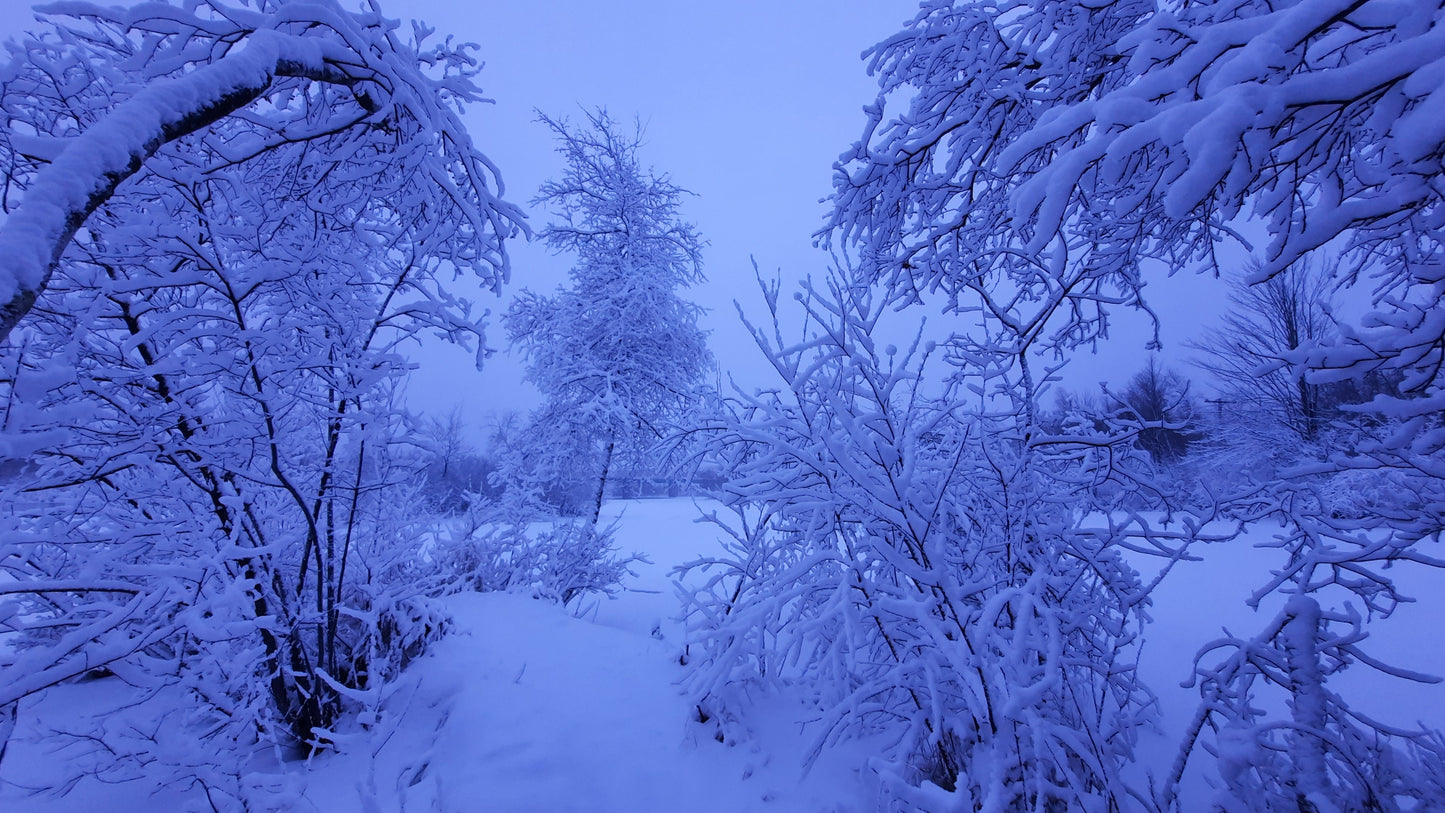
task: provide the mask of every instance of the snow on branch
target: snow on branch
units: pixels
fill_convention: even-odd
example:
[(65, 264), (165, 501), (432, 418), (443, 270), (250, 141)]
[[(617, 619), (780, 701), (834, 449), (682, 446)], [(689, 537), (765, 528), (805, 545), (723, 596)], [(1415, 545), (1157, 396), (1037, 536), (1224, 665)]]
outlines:
[[(260, 115), (273, 116), (276, 141), (259, 149), (340, 130), (374, 131), (381, 149), (404, 149), (408, 140), (436, 153), (434, 164), (423, 176), (434, 190), (439, 210), (464, 221), (481, 246), (454, 251), (455, 259), (499, 283), (508, 273), (499, 240), (517, 229), (521, 213), (497, 199), (502, 189), (495, 168), (475, 151), (452, 105), (480, 98), (470, 79), (476, 68), (463, 49), (418, 53), (396, 41), (392, 24), (378, 15), (347, 14), (332, 0), (293, 2), (278, 1), (255, 11), (206, 1), (193, 14), (165, 3), (147, 3), (128, 10), (108, 9), (82, 2), (55, 3), (44, 10), (51, 15), (68, 15), (102, 30), (121, 32), (120, 39), (100, 48), (100, 36), (67, 39), (91, 44), (74, 59), (114, 60), (142, 86), (129, 97), (100, 113), (49, 162), (20, 184), (27, 191), (0, 229), (0, 340), (4, 339), (44, 291), (55, 266), (89, 216), (167, 144), (204, 129), (266, 98), (272, 101)], [(352, 104), (328, 111), (318, 123), (302, 103), (293, 110), (287, 97), (308, 82), (350, 87)], [(435, 79), (423, 73), (419, 63), (442, 64), (444, 76)]]

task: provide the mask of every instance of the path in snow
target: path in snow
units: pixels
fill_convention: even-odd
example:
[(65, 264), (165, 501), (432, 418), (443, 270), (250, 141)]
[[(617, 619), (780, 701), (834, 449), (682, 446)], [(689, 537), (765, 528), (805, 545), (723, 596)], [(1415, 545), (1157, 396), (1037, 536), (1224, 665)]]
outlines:
[(411, 671), (387, 709), (393, 719), (405, 707), (398, 731), (359, 772), (355, 754), (321, 767), (311, 779), (307, 796), (325, 809), (352, 809), (356, 803), (327, 806), (318, 801), (375, 796), (379, 810), (504, 811), (508, 813), (687, 811), (808, 811), (873, 808), (859, 779), (837, 761), (820, 765), (803, 778), (801, 755), (810, 744), (810, 734), (775, 717), (741, 744), (718, 743), (714, 727), (693, 722), (692, 708), (674, 682), (679, 678), (680, 630), (673, 618), (679, 605), (668, 575), (674, 565), (698, 555), (701, 541), (713, 532), (692, 522), (700, 513), (690, 500), (612, 502), (608, 507), (612, 518), (625, 511), (618, 529), (620, 549), (647, 554), (652, 563), (638, 565), (628, 593), (584, 607), (579, 620), (554, 605), (514, 594), (459, 595), (450, 599), (456, 629)]
[[(616, 519), (619, 548), (649, 556), (619, 597), (585, 602), (576, 618), (554, 604), (515, 594), (464, 594), (447, 599), (455, 621), (452, 631), (396, 682), (373, 729), (341, 737), (341, 752), (291, 766), (286, 797), (267, 798), (261, 807), (317, 813), (440, 811), (450, 813), (646, 813), (660, 811), (809, 813), (876, 809), (876, 795), (848, 765), (862, 764), (862, 755), (844, 749), (826, 756), (804, 777), (801, 758), (813, 742), (798, 722), (806, 713), (785, 698), (761, 698), (744, 741), (718, 743), (714, 726), (695, 723), (691, 707), (677, 686), (682, 636), (670, 574), (674, 566), (708, 551), (717, 533), (692, 521), (701, 513), (691, 499), (611, 502), (603, 520)], [(3, 778), (42, 786), (57, 769), (80, 759), (74, 741), (37, 738), (36, 724), (85, 730), (84, 714), (106, 717), (130, 695), (116, 680), (61, 687), (26, 709)], [(153, 776), (116, 785), (83, 779), (67, 797), (25, 796), (13, 787), (0, 787), (0, 809), (8, 813), (103, 810), (113, 813), (211, 809), (195, 790), (158, 788)], [(143, 708), (129, 712), (146, 720)]]

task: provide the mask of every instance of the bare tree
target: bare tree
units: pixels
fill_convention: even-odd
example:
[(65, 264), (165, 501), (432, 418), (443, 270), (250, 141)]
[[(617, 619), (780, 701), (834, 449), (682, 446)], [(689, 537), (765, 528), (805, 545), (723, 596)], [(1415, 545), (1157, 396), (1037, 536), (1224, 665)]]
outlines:
[(1300, 363), (1303, 351), (1319, 348), (1339, 336), (1332, 316), (1336, 278), (1331, 261), (1304, 260), (1271, 277), (1262, 277), (1259, 262), (1252, 262), (1245, 273), (1231, 281), (1230, 306), (1220, 325), (1208, 329), (1200, 339), (1188, 345), (1202, 354), (1194, 363), (1212, 375), (1223, 400), (1229, 403), (1231, 414), (1247, 419), (1254, 415), (1296, 440), (1310, 442), (1317, 440), (1331, 412), (1331, 387), (1310, 381)]
[(1190, 382), (1176, 372), (1160, 366), (1157, 356), (1151, 354), (1145, 367), (1132, 377), (1120, 395), (1114, 396), (1117, 411), (1114, 418), (1132, 427), (1137, 434), (1137, 443), (1157, 462), (1175, 462), (1184, 457), (1194, 437), (1190, 430), (1198, 417), (1198, 409), (1190, 393)]

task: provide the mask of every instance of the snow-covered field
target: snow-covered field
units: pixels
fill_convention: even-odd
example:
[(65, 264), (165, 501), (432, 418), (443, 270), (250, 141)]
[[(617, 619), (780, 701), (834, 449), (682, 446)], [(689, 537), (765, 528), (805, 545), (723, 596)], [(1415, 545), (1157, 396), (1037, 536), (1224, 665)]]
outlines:
[[(573, 616), (554, 605), (508, 594), (462, 595), (450, 599), (455, 629), (397, 683), (374, 724), (343, 739), (342, 752), (287, 766), (267, 800), (274, 808), (302, 811), (675, 811), (869, 811), (877, 808), (877, 792), (867, 775), (854, 769), (866, 761), (867, 743), (829, 752), (808, 772), (802, 766), (815, 732), (801, 725), (808, 714), (787, 697), (760, 697), (741, 740), (718, 742), (715, 727), (699, 722), (677, 685), (683, 636), (669, 574), (673, 567), (715, 547), (717, 531), (693, 520), (701, 512), (691, 499), (611, 502), (621, 548), (648, 556), (622, 596), (585, 603)], [(1161, 773), (1171, 760), (1180, 730), (1193, 708), (1194, 690), (1181, 688), (1196, 648), (1226, 627), (1246, 635), (1265, 621), (1243, 603), (1277, 553), (1238, 542), (1204, 549), (1204, 562), (1182, 563), (1156, 595), (1142, 668), (1162, 703), (1160, 729), (1141, 743), (1142, 769)], [(82, 730), (86, 714), (143, 725), (144, 709), (117, 710), (131, 695), (117, 680), (111, 679), (64, 687), (24, 706), (19, 730), (3, 765), (0, 809), (6, 812), (210, 810), (200, 788), (159, 788), (147, 777), (116, 784), (86, 778), (64, 796), (27, 794), (23, 788), (45, 785), (63, 766), (104, 758), (79, 743), (43, 734), (49, 729)], [(1445, 674), (1445, 584), (1438, 575), (1401, 570), (1397, 577), (1420, 602), (1406, 607), (1380, 635), (1376, 651), (1410, 669)], [(1382, 681), (1358, 669), (1330, 684), (1363, 710), (1393, 723), (1445, 726), (1445, 692), (1440, 687)], [(1209, 795), (1196, 770), (1185, 795), (1202, 806)]]

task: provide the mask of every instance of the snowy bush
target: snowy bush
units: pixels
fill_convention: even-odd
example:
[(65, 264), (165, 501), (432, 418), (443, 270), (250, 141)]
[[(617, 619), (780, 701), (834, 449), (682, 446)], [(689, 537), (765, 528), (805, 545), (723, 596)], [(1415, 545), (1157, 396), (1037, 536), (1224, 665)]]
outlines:
[(1194, 803), (1179, 796), (1179, 784), (1190, 759), (1213, 755), (1222, 787), (1214, 803), (1224, 810), (1440, 810), (1445, 803), (1445, 742), (1438, 731), (1395, 726), (1352, 709), (1348, 699), (1332, 689), (1331, 678), (1349, 668), (1375, 670), (1388, 680), (1436, 682), (1440, 679), (1386, 662), (1371, 652), (1369, 623), (1388, 619), (1408, 597), (1401, 592), (1389, 570), (1443, 566), (1445, 562), (1389, 534), (1390, 510), (1365, 517), (1335, 517), (1322, 511), (1317, 479), (1269, 483), (1250, 501), (1240, 497), (1225, 509), (1243, 514), (1253, 509), (1252, 526), (1275, 529), (1263, 547), (1279, 550), (1278, 568), (1263, 577), (1248, 602), (1267, 619), (1251, 636), (1227, 631), (1202, 646), (1195, 658), (1195, 678), (1201, 701), (1181, 740), (1173, 770), (1157, 790), (1159, 804), (1166, 809)]
[(1399, 470), (1372, 468), (1347, 469), (1329, 475), (1319, 489), (1320, 509), (1331, 517), (1357, 519), (1420, 510), (1421, 500), (1429, 498), (1417, 492), (1420, 481)]
[(453, 523), (449, 532), (432, 550), (434, 592), (487, 591), (527, 592), (537, 597), (569, 604), (576, 598), (593, 593), (611, 593), (618, 589), (638, 555), (620, 556), (614, 544), (612, 528), (598, 528), (585, 521), (529, 521), (504, 518), (496, 509), (474, 508), (463, 521)]
[[(1108, 508), (1096, 486), (1108, 482), (1125, 489), (1139, 461), (1127, 433), (1089, 445), (1035, 435), (1017, 369), (980, 369), (974, 392), (998, 395), (965, 400), (939, 374), (950, 370), (941, 357), (966, 350), (962, 342), (941, 347), (917, 339), (905, 349), (878, 346), (874, 331), (892, 303), (838, 276), (822, 294), (810, 288), (802, 301), (809, 331), (793, 344), (756, 334), (783, 383), (780, 389), (738, 399), (735, 417), (715, 426), (717, 454), (733, 466), (722, 494), (732, 516), (713, 518), (728, 533), (727, 555), (695, 562), (687, 570), (702, 586), (689, 592), (691, 641), (688, 685), (704, 713), (732, 717), (755, 686), (786, 685), (805, 690), (819, 706), (819, 746), (865, 732), (890, 744), (873, 766), (907, 809), (1105, 809), (1128, 798), (1119, 771), (1131, 756), (1136, 728), (1148, 719), (1149, 694), (1136, 680), (1132, 666), (1147, 590), (1119, 552), (1126, 539), (1152, 544), (1140, 528), (1088, 526), (1090, 508)], [(777, 318), (777, 287), (766, 290), (771, 313)]]

